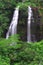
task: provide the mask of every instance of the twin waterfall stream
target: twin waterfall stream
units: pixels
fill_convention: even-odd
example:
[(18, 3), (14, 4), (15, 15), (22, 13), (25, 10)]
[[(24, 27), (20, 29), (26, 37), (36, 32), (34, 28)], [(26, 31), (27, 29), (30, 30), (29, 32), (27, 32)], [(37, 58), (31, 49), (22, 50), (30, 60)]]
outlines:
[[(18, 20), (19, 10), (19, 6), (15, 9), (11, 23), (9, 27), (9, 29), (6, 35), (6, 39), (8, 39), (10, 35), (18, 34), (17, 33), (17, 28)], [(28, 8), (28, 20), (27, 24), (28, 22), (27, 27), (27, 42), (31, 42), (31, 28), (30, 30), (31, 23), (32, 11), (31, 7), (29, 5)]]
[(6, 39), (10, 38), (9, 37), (9, 35), (13, 35), (17, 33), (17, 29), (18, 19), (19, 11), (19, 7), (17, 7), (14, 12), (13, 17), (11, 23), (9, 27), (9, 29), (6, 35)]

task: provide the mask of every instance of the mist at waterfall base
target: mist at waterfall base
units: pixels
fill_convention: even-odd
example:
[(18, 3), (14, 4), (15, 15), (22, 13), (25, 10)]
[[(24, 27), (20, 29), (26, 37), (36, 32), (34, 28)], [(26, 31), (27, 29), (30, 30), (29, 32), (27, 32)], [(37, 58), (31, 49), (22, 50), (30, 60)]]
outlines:
[[(8, 37), (15, 34), (17, 34), (17, 27), (19, 20), (18, 22), (19, 14), (19, 7), (17, 7), (14, 12), (12, 20), (7, 33), (6, 35), (6, 39), (10, 38)], [(36, 39), (34, 34), (31, 34), (31, 18), (33, 23), (34, 23), (34, 21), (32, 9), (29, 5), (28, 7), (28, 21), (26, 21), (27, 23), (27, 37), (26, 35), (27, 39), (27, 42), (36, 42)], [(32, 39), (33, 37), (33, 41)], [(31, 37), (32, 37), (32, 38), (31, 39)]]

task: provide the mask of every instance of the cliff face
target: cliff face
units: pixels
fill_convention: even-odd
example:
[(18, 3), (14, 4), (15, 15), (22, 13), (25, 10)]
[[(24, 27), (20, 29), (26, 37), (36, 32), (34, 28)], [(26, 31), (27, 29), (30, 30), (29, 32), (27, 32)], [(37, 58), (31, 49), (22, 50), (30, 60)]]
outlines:
[[(31, 40), (34, 41), (34, 40), (39, 41), (43, 38), (42, 37), (41, 31), (42, 33), (41, 28), (41, 17), (37, 8), (32, 8), (34, 21), (34, 23), (31, 18)], [(28, 8), (24, 8), (26, 9), (22, 8), (19, 13), (18, 28), (17, 27), (18, 32), (19, 36), (20, 34), (20, 38), (22, 41), (26, 41), (27, 39), (27, 25), (28, 13)]]
[[(43, 16), (41, 17), (39, 13), (38, 8), (36, 8), (32, 7), (33, 14), (34, 20), (34, 21), (33, 23), (31, 19), (31, 38), (32, 42), (34, 39), (38, 41), (41, 41), (39, 40), (43, 39)], [(22, 7), (21, 8), (19, 12), (19, 16), (18, 23), (17, 32), (20, 36), (20, 40), (25, 41), (27, 41), (27, 27), (28, 13), (28, 8), (24, 6)], [(6, 14), (6, 18), (4, 19), (5, 14), (4, 16), (3, 14), (2, 20), (1, 17), (2, 14), (0, 16), (0, 37), (7, 37), (5, 35), (7, 32), (12, 19), (13, 13), (14, 10), (12, 8), (12, 10), (7, 10), (2, 13), (4, 14), (4, 12), (8, 12), (7, 11), (9, 12), (7, 13)], [(34, 34), (34, 38), (33, 36)], [(0, 11), (1, 11), (1, 10), (0, 9)]]
[(27, 24), (28, 12), (27, 8), (21, 8), (23, 9), (19, 11), (19, 15), (18, 26), (17, 28), (18, 32), (17, 32), (20, 36), (20, 40), (25, 41), (27, 40)]
[(39, 41), (41, 40), (41, 30), (40, 25), (41, 21), (41, 17), (37, 8), (32, 8), (33, 12), (34, 21), (33, 25), (33, 27), (31, 23), (32, 28), (34, 28), (32, 30), (34, 35), (35, 35), (36, 40)]

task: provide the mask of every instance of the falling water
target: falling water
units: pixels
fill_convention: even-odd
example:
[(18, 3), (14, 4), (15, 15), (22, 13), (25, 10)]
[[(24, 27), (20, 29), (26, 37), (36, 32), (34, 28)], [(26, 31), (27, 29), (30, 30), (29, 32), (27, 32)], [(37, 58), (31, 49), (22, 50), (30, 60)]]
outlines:
[(17, 27), (18, 21), (19, 9), (19, 5), (15, 10), (13, 16), (9, 29), (6, 35), (6, 39), (8, 39), (9, 36), (17, 33)]
[(28, 19), (27, 30), (27, 42), (31, 42), (31, 32), (30, 25), (31, 27), (31, 22), (32, 10), (30, 6), (28, 8)]

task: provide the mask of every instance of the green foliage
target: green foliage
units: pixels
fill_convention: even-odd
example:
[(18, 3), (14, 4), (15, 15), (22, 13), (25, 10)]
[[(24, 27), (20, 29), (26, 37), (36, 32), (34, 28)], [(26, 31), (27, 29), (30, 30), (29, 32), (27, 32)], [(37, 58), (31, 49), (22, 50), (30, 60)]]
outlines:
[(27, 2), (23, 3), (19, 3), (16, 5), (21, 7), (19, 8), (23, 8), (24, 5), (26, 7), (31, 6), (36, 7), (36, 4), (30, 2)]
[(5, 57), (0, 55), (0, 65), (10, 65), (9, 62), (10, 62), (9, 58)]
[[(35, 42), (35, 43), (26, 43), (26, 42), (23, 42), (18, 40), (18, 36), (15, 35), (15, 37), (12, 36), (11, 38), (8, 39), (8, 40), (6, 40), (5, 41), (3, 40), (0, 42), (0, 63), (1, 65), (39, 65), (40, 64), (40, 65), (43, 65), (43, 40), (39, 42)], [(17, 38), (16, 37), (17, 37)], [(17, 41), (18, 40), (18, 41)], [(12, 42), (13, 42), (13, 43)], [(1, 45), (2, 44), (2, 45)]]
[[(40, 11), (42, 16), (43, 12), (43, 2), (40, 0), (24, 0), (26, 1), (22, 3), (22, 0), (0, 0), (0, 39), (1, 37), (0, 42), (0, 65), (43, 65), (43, 40), (39, 42), (32, 43), (28, 43), (24, 42), (18, 40), (18, 36), (14, 36), (16, 35), (10, 37), (9, 39), (2, 39), (2, 37), (5, 37), (6, 32), (8, 29), (9, 25), (11, 21), (13, 12), (16, 6), (20, 6), (21, 15), (21, 19), (20, 22), (21, 20), (20, 24), (22, 24), (23, 22), (23, 25), (26, 20), (27, 16), (27, 11), (26, 11), (28, 6), (36, 7), (39, 8), (39, 13)], [(19, 36), (20, 35), (24, 33), (22, 31), (21, 34), (19, 32)], [(25, 36), (24, 34), (23, 38)]]

